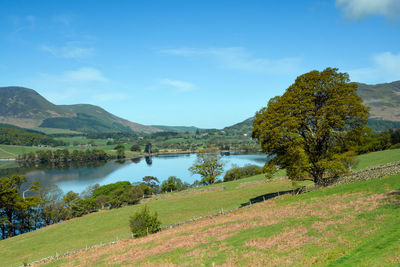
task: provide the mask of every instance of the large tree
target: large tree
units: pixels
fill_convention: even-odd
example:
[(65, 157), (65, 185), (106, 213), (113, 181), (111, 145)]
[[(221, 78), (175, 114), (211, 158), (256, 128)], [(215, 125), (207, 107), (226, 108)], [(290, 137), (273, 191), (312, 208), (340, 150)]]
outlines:
[(266, 173), (271, 174), (279, 168), (286, 168), (288, 177), (295, 180), (300, 180), (311, 177), (316, 184), (324, 184), (324, 178), (335, 177), (348, 170), (349, 162), (354, 155), (355, 147), (360, 138), (368, 119), (368, 108), (362, 104), (362, 100), (357, 94), (357, 84), (350, 82), (348, 74), (339, 72), (334, 68), (328, 68), (323, 71), (312, 71), (297, 77), (295, 83), (290, 86), (283, 95), (272, 98), (266, 107), (257, 112), (253, 127), (253, 132), (252, 136), (260, 141), (263, 151), (274, 157), (264, 166)]

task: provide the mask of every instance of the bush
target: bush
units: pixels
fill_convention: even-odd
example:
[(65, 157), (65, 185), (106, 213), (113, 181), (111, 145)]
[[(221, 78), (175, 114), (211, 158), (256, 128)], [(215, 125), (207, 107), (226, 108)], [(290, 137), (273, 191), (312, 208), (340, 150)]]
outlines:
[(247, 165), (243, 167), (235, 167), (227, 171), (224, 177), (224, 182), (236, 180), (248, 177), (262, 173), (262, 167), (260, 167), (256, 165)]
[(152, 214), (151, 216), (149, 209), (145, 205), (142, 210), (137, 212), (131, 217), (130, 218), (129, 222), (132, 233), (136, 238), (148, 235), (148, 234), (158, 232), (160, 229), (161, 223), (158, 219), (158, 217), (157, 213)]
[(133, 144), (130, 149), (132, 151), (136, 152), (140, 152), (141, 150), (140, 146), (137, 144)]

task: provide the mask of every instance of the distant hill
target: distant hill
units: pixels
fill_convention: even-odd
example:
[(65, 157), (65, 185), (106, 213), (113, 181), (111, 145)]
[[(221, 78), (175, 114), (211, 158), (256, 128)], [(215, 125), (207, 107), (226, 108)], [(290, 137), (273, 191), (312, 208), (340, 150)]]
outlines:
[(370, 107), (370, 118), (383, 120), (400, 122), (400, 81), (394, 81), (396, 82), (378, 84), (374, 85), (369, 85), (361, 83), (358, 84), (358, 94), (362, 97), (364, 104)]
[(69, 105), (56, 105), (50, 102), (35, 91), (31, 89), (20, 87), (0, 87), (0, 123), (12, 124), (24, 128), (35, 128), (40, 127), (66, 129), (74, 131), (89, 133), (92, 132), (141, 132), (150, 133), (163, 131), (156, 128), (135, 123), (118, 117), (97, 106), (87, 104)]
[(255, 119), (255, 116), (252, 117), (247, 119), (239, 123), (235, 124), (231, 126), (225, 127), (223, 130), (228, 133), (233, 135), (238, 134), (242, 135), (246, 134), (249, 136), (251, 136), (253, 127), (253, 123)]
[[(396, 82), (371, 85), (361, 83), (358, 83), (358, 93), (362, 98), (364, 104), (370, 107), (370, 118), (368, 122), (368, 126), (375, 131), (381, 132), (390, 129), (400, 128), (400, 81), (394, 81)], [(231, 131), (243, 134), (251, 135), (253, 124), (255, 117), (251, 117), (239, 123), (224, 128), (225, 131)]]
[(168, 126), (156, 125), (152, 125), (152, 127), (159, 129), (166, 132), (187, 133), (186, 132), (192, 133), (196, 133), (197, 130), (201, 130), (202, 129), (192, 126)]

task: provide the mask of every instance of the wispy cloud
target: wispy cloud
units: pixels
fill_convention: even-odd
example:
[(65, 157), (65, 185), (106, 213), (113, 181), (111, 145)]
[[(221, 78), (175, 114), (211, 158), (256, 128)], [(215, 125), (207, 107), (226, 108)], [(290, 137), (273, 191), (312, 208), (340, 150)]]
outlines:
[(86, 58), (94, 55), (94, 49), (90, 47), (82, 47), (77, 44), (79, 43), (71, 42), (66, 45), (67, 46), (59, 47), (44, 45), (43, 44), (40, 48), (41, 50), (49, 53), (57, 57), (66, 58), (79, 59)]
[(36, 23), (36, 17), (32, 15), (22, 16), (13, 16), (13, 15), (8, 17), (11, 22), (13, 29), (12, 33), (15, 34), (16, 34), (25, 30), (31, 30), (35, 27)]
[(336, 0), (336, 7), (342, 10), (346, 16), (351, 19), (360, 19), (370, 15), (380, 15), (384, 16), (388, 18), (400, 18), (400, 0)]
[(67, 71), (62, 74), (61, 77), (62, 80), (72, 82), (91, 82), (95, 81), (102, 82), (108, 81), (107, 80), (103, 75), (100, 70), (93, 68), (87, 67), (83, 67), (76, 70)]
[(397, 80), (400, 80), (400, 53), (394, 54), (391, 52), (385, 52), (374, 55), (371, 59), (372, 66), (368, 67), (351, 70), (349, 72), (351, 79), (354, 81), (369, 83), (374, 83), (389, 82)]
[(185, 92), (195, 90), (195, 85), (191, 83), (179, 80), (177, 80), (163, 79), (161, 82), (166, 85), (170, 86), (176, 89), (181, 92)]
[(299, 71), (299, 67), (302, 60), (300, 57), (289, 57), (274, 59), (256, 57), (241, 47), (229, 47), (227, 48), (209, 48), (205, 49), (191, 48), (185, 48), (161, 50), (162, 53), (173, 55), (183, 56), (190, 57), (188, 56), (206, 57), (214, 60), (223, 67), (236, 70), (269, 74), (287, 74)]

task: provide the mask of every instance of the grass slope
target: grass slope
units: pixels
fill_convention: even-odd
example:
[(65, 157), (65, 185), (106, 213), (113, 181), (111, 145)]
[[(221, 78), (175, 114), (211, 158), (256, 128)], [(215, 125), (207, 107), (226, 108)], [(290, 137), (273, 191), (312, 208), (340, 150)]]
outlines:
[(127, 239), (112, 245), (88, 250), (44, 265), (49, 266), (107, 266), (111, 265), (150, 266), (180, 265), (184, 266), (215, 265), (238, 266), (326, 266), (394, 266), (400, 263), (400, 181), (400, 174), (393, 176), (330, 188), (296, 196), (283, 196), (222, 216), (208, 218), (173, 229), (169, 229), (141, 239)]
[[(20, 265), (24, 262), (31, 262), (49, 256), (86, 247), (92, 245), (102, 243), (129, 236), (128, 219), (134, 212), (141, 208), (143, 204), (95, 213), (21, 235), (0, 241), (0, 262), (6, 266), (15, 266)], [(265, 184), (263, 174), (244, 179), (206, 187), (214, 190), (206, 192), (192, 190), (186, 193), (166, 194), (164, 199), (147, 202), (147, 204), (152, 211), (157, 211), (164, 225), (179, 222), (196, 217), (214, 213), (219, 211), (238, 207), (252, 198), (269, 193), (291, 189), (292, 183), (286, 180), (274, 180)], [(361, 156), (359, 164), (363, 168), (382, 163), (400, 161), (400, 150), (389, 150)]]

